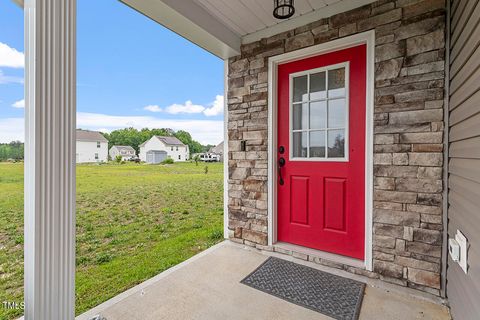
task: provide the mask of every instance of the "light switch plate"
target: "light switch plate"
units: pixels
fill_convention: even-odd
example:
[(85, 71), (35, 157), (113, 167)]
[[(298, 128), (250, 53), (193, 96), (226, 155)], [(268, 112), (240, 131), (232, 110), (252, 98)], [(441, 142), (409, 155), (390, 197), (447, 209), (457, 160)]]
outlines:
[(460, 247), (460, 257), (458, 262), (460, 266), (465, 273), (467, 273), (468, 269), (468, 259), (467, 255), (468, 243), (467, 239), (461, 231), (457, 230), (457, 232), (455, 236), (455, 239), (458, 243)]

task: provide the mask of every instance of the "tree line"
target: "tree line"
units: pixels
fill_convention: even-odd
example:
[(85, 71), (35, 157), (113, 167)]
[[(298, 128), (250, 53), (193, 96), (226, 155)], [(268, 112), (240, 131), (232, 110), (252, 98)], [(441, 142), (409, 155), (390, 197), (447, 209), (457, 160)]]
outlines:
[(18, 161), (24, 159), (24, 145), (22, 142), (18, 141), (13, 141), (9, 143), (0, 143), (0, 161), (14, 160)]
[(161, 136), (172, 136), (178, 138), (183, 143), (188, 146), (191, 154), (205, 152), (209, 150), (213, 145), (207, 145), (205, 146), (194, 140), (187, 131), (180, 130), (176, 131), (167, 128), (153, 129), (144, 128), (140, 130), (133, 128), (125, 128), (121, 129), (115, 130), (110, 133), (102, 133), (109, 142), (109, 149), (114, 145), (127, 145), (133, 147), (138, 154), (139, 150), (139, 145), (148, 140), (154, 135)]
[[(203, 145), (193, 139), (190, 134), (186, 131), (181, 130), (177, 131), (165, 128), (157, 129), (150, 129), (146, 128), (139, 130), (132, 128), (125, 128), (112, 131), (111, 133), (102, 133), (109, 142), (109, 149), (114, 145), (127, 145), (133, 147), (138, 155), (139, 149), (139, 145), (146, 141), (155, 135), (162, 136), (173, 136), (179, 139), (183, 144), (188, 145), (191, 154), (206, 152), (214, 145)], [(17, 160), (24, 160), (24, 144), (19, 141), (13, 141), (9, 143), (0, 143), (0, 161), (6, 161), (10, 159)]]

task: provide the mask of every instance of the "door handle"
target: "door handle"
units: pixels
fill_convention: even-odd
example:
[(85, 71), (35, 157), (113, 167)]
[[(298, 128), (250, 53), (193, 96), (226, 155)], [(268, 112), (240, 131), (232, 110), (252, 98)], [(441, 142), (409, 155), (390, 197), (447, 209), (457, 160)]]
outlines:
[(284, 166), (285, 166), (286, 161), (285, 160), (282, 156), (278, 161), (278, 169), (279, 183), (280, 185), (284, 185), (284, 180), (282, 174), (282, 170), (280, 169)]

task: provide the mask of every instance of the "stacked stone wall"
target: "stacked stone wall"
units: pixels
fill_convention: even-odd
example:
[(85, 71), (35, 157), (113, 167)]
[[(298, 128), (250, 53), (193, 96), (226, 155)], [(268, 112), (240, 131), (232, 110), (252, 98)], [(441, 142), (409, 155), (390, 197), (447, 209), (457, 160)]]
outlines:
[(228, 191), (229, 236), (231, 240), (266, 250), (272, 250), (267, 245), (267, 197), (268, 57), (318, 44), (368, 30), (375, 30), (375, 95), (374, 118), (374, 179), (373, 272), (329, 262), (319, 258), (283, 250), (296, 256), (368, 276), (439, 295), (442, 251), (443, 158), (445, 55), (445, 0), (399, 0), (395, 1), (380, 1), (242, 46), (240, 55), (229, 60), (228, 97), (228, 164), (229, 168)]

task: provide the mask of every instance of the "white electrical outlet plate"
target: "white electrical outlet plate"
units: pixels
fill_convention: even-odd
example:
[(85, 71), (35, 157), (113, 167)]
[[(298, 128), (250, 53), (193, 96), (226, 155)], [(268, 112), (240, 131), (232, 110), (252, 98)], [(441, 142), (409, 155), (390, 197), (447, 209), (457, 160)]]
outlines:
[(455, 239), (451, 238), (450, 238), (448, 242), (449, 245), (448, 250), (451, 257), (454, 262), (458, 262), (460, 257), (460, 247), (458, 243)]
[(455, 239), (458, 243), (460, 247), (460, 257), (458, 262), (460, 266), (465, 273), (467, 273), (468, 265), (468, 260), (467, 253), (468, 243), (466, 238), (462, 232), (458, 230), (455, 236)]

